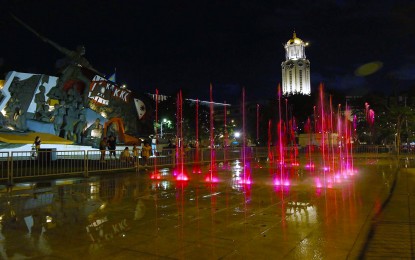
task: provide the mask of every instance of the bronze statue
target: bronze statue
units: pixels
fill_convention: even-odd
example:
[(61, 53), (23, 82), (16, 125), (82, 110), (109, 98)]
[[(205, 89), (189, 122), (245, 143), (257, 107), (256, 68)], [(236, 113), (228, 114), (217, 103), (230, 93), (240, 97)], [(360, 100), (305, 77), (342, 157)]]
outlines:
[(55, 135), (60, 136), (61, 130), (62, 130), (62, 126), (64, 121), (64, 117), (66, 113), (65, 101), (61, 100), (60, 104), (56, 104), (54, 105), (53, 118), (52, 116), (53, 120)]
[(34, 115), (34, 119), (45, 122), (50, 122), (50, 116), (49, 107), (46, 103), (45, 92), (45, 88), (42, 84), (39, 88), (39, 92), (36, 94), (35, 95), (34, 101), (36, 104), (36, 109)]
[[(32, 28), (15, 16), (13, 15), (11, 16), (19, 23), (34, 34), (43, 41), (51, 45), (66, 56), (68, 63), (63, 70), (56, 87), (62, 91), (63, 85), (69, 80), (78, 80), (84, 83), (84, 101), (86, 106), (88, 100), (87, 96), (89, 88), (89, 85), (91, 80), (82, 73), (82, 68), (87, 69), (101, 76), (105, 76), (94, 68), (92, 66), (84, 56), (85, 54), (85, 48), (83, 45), (79, 45), (75, 50), (70, 50), (41, 35)], [(55, 88), (52, 92), (56, 92)], [(61, 95), (53, 95), (58, 97)]]
[(16, 16), (12, 15), (13, 18), (19, 23), (27, 29), (33, 33), (43, 41), (48, 43), (67, 56), (75, 66), (86, 68), (96, 73), (101, 76), (103, 76), (103, 74), (99, 72), (91, 66), (91, 65), (83, 55), (85, 55), (85, 48), (83, 45), (79, 45), (75, 51), (72, 51), (61, 46), (49, 39), (43, 36), (36, 31), (28, 25), (18, 18)]

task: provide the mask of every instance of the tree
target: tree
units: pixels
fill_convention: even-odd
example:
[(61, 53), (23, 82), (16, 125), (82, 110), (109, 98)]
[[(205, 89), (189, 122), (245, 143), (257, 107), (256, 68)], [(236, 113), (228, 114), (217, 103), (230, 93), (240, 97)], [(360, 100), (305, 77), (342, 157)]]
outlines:
[(409, 142), (412, 137), (410, 129), (414, 129), (415, 125), (415, 121), (414, 104), (406, 97), (390, 97), (372, 96), (371, 106), (374, 107), (377, 115), (375, 122), (375, 130), (377, 134), (377, 140), (383, 143), (393, 142), (399, 155), (402, 141), (404, 137), (405, 142)]

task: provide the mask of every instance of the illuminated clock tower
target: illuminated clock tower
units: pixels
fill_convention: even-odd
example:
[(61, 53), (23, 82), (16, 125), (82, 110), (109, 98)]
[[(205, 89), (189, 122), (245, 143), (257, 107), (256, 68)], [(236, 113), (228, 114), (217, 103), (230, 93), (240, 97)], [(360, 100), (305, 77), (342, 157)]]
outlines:
[(300, 38), (297, 38), (295, 31), (293, 34), (293, 38), (288, 41), (284, 46), (286, 53), (286, 60), (281, 64), (282, 68), (282, 94), (287, 96), (289, 95), (296, 94), (311, 95), (310, 82), (310, 62), (306, 58), (305, 52), (305, 48), (308, 44), (303, 42)]

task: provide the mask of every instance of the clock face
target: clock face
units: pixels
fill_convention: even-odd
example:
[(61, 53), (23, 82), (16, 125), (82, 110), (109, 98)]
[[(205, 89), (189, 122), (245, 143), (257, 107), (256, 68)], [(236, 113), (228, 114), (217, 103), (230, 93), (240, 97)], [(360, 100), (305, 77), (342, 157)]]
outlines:
[(294, 63), (293, 65), (292, 63), (288, 65), (291, 70), (294, 66)]
[(302, 67), (304, 65), (301, 61), (300, 63), (299, 61), (298, 66)]

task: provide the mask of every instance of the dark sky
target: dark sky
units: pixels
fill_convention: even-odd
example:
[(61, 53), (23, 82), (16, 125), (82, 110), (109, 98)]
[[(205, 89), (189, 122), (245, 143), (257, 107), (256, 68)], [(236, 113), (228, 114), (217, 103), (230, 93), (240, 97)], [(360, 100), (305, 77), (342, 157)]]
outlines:
[[(163, 94), (175, 94), (181, 88), (189, 98), (209, 99), (209, 83), (213, 82), (213, 94), (215, 101), (230, 101), (240, 97), (243, 85), (250, 100), (274, 97), (277, 84), (281, 82), (281, 63), (285, 58), (284, 44), (291, 38), (295, 29), (299, 38), (310, 43), (306, 50), (306, 54), (311, 63), (312, 90), (316, 89), (321, 81), (329, 89), (346, 90), (350, 93), (363, 94), (372, 90), (389, 91), (394, 88), (404, 89), (415, 86), (415, 3), (411, 1), (387, 0), (357, 1), (253, 1), (249, 0), (227, 1), (108, 1), (102, 0), (66, 1), (46, 0), (28, 1), (17, 0), (8, 2), (0, 20), (1, 37), (0, 44), (0, 70), (2, 74), (10, 70), (56, 75), (55, 64), (62, 56), (57, 50), (42, 41), (14, 21), (7, 13), (12, 12), (43, 35), (69, 49), (75, 49), (78, 44), (86, 45), (86, 57), (95, 68), (105, 74), (110, 74), (117, 68), (117, 82), (137, 92), (155, 92), (156, 87)], [(369, 75), (361, 76), (355, 74), (356, 68), (370, 62), (384, 65), (378, 70)]]

